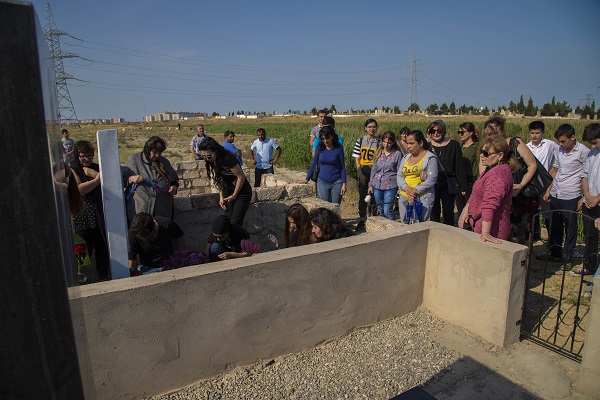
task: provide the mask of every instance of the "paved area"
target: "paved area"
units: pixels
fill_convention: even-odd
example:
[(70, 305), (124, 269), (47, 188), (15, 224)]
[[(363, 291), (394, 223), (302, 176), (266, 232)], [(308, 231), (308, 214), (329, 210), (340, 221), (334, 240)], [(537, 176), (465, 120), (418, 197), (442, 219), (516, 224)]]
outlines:
[(497, 348), (459, 328), (432, 316), (424, 309), (404, 316), (381, 322), (373, 326), (354, 330), (346, 335), (305, 351), (238, 367), (226, 373), (154, 399), (244, 399), (280, 398), (301, 399), (309, 398), (342, 399), (350, 398), (389, 399), (419, 384), (438, 400), (491, 399), (545, 399), (588, 400), (589, 398), (577, 392), (576, 387), (579, 364), (526, 341), (504, 348)]

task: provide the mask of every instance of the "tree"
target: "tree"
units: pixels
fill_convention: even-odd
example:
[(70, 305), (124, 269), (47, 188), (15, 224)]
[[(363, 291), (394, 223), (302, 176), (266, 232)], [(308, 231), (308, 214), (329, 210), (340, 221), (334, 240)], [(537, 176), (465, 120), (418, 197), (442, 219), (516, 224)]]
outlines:
[(336, 108), (334, 104), (332, 104), (329, 110), (331, 114), (332, 113), (336, 113), (337, 112)]
[(527, 116), (536, 116), (537, 112), (537, 111), (534, 107), (532, 98), (530, 97), (524, 113)]
[(211, 115), (214, 117), (221, 115), (217, 112), (215, 111), (214, 111)]
[(516, 112), (519, 114), (524, 114), (525, 112), (525, 107), (523, 97), (523, 95), (521, 95), (520, 98), (520, 100), (517, 106)]
[(393, 108), (393, 112), (394, 114), (398, 114), (400, 113), (400, 109), (396, 104)]
[(440, 107), (440, 113), (445, 115), (448, 114), (448, 105), (445, 103), (443, 103)]
[(426, 110), (428, 114), (435, 114), (438, 109), (438, 105), (435, 103), (433, 103), (429, 105)]
[(457, 110), (456, 107), (455, 103), (453, 102), (452, 101), (448, 109), (448, 110), (451, 115), (455, 115)]
[(408, 108), (409, 111), (413, 111), (416, 112), (420, 111), (420, 106), (416, 103), (411, 103), (409, 107)]

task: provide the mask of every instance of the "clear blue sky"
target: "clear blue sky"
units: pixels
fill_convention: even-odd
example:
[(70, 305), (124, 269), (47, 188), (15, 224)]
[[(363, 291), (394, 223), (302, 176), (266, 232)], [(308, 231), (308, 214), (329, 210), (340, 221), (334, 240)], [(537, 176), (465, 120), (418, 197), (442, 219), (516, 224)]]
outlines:
[[(433, 103), (495, 107), (529, 96), (540, 107), (555, 95), (557, 101), (565, 100), (573, 107), (585, 103), (586, 94), (600, 101), (600, 0), (444, 1), (421, 2), (398, 0), (367, 3), (363, 1), (225, 1), (106, 0), (102, 1), (62, 0), (50, 3), (58, 29), (78, 38), (62, 37), (62, 51), (78, 54), (82, 59), (65, 59), (65, 71), (78, 79), (69, 83), (70, 93), (79, 119), (117, 117), (138, 122), (145, 115), (167, 110), (216, 112), (308, 110), (336, 105), (337, 111), (397, 105), (404, 110), (408, 107), (410, 98), (411, 62), (414, 53), (417, 59), (418, 102), (422, 109)], [(43, 27), (46, 1), (33, 1)]]

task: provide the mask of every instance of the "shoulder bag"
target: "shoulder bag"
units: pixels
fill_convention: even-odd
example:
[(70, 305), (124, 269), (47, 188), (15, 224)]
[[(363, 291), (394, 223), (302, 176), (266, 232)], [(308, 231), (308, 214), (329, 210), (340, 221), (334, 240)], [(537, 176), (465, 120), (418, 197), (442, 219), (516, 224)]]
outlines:
[[(522, 189), (520, 193), (521, 196), (529, 198), (538, 197), (543, 194), (552, 183), (553, 179), (549, 172), (545, 168), (537, 158), (535, 158), (537, 168), (535, 173), (531, 180)], [(527, 172), (527, 166), (521, 155), (519, 154), (517, 149), (518, 145), (516, 138), (511, 138), (510, 142), (513, 151), (513, 155), (517, 161), (520, 169), (515, 173), (515, 177), (520, 181)]]

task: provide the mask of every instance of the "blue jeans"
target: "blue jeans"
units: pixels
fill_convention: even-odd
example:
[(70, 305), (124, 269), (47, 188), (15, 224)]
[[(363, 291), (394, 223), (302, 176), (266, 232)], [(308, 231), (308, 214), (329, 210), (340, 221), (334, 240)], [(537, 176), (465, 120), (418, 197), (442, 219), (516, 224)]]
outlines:
[(319, 178), (317, 181), (317, 188), (318, 198), (325, 201), (337, 204), (341, 204), (341, 197), (342, 179), (338, 180), (332, 183), (325, 182)]
[(374, 199), (377, 204), (379, 215), (388, 219), (394, 220), (393, 210), (393, 206), (395, 201), (395, 196), (398, 188), (394, 188), (383, 190), (373, 188)]

